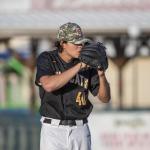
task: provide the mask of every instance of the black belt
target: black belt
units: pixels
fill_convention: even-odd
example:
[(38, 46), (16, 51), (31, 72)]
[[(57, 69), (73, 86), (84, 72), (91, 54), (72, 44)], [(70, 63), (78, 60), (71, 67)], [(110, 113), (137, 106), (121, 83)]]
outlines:
[[(68, 126), (66, 125), (71, 126), (76, 126), (78, 121), (80, 121), (81, 125), (82, 125), (88, 122), (86, 118), (85, 119), (79, 120), (60, 120), (59, 125), (64, 125)], [(43, 122), (46, 123), (51, 124), (53, 119), (46, 118), (45, 117)]]

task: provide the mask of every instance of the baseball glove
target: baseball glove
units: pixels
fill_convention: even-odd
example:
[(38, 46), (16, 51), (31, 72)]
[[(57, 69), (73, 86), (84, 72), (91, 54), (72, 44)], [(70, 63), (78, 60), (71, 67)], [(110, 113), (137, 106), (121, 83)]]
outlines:
[(83, 46), (81, 53), (80, 52), (79, 60), (84, 63), (93, 68), (100, 70), (106, 70), (108, 67), (108, 61), (106, 53), (105, 49), (106, 50), (105, 46), (101, 43), (97, 42), (99, 43), (94, 43), (94, 42), (92, 43), (88, 43), (87, 45)]

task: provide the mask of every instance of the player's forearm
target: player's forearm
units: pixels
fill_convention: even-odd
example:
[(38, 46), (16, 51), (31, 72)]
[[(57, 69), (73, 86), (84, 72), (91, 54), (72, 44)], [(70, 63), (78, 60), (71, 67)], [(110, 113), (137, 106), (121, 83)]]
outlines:
[(105, 75), (106, 74), (102, 75), (101, 75), (99, 79), (100, 85), (98, 95), (98, 97), (102, 102), (107, 103), (109, 102), (111, 98), (110, 89), (109, 83), (108, 83), (106, 78)]
[(47, 92), (51, 92), (61, 88), (62, 87), (67, 83), (68, 83), (68, 81), (74, 77), (80, 69), (81, 65), (82, 64), (78, 64), (73, 67), (67, 70), (60, 74), (49, 76), (44, 76), (40, 78), (40, 81), (43, 87)]

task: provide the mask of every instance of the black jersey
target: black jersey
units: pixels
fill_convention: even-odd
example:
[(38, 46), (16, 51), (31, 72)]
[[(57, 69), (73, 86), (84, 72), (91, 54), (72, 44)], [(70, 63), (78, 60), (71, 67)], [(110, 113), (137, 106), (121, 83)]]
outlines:
[(63, 61), (59, 55), (57, 50), (53, 50), (55, 51), (46, 51), (40, 54), (37, 60), (37, 70), (35, 83), (39, 86), (39, 91), (41, 100), (40, 113), (43, 116), (51, 118), (60, 119), (80, 119), (87, 118), (91, 112), (93, 107), (88, 98), (88, 92), (91, 91), (91, 92), (94, 96), (97, 95), (99, 86), (99, 78), (96, 70), (90, 68), (85, 70), (86, 69), (83, 69), (76, 74), (68, 83), (58, 90), (56, 90), (52, 92), (46, 92), (40, 84), (39, 81), (40, 77), (44, 76), (45, 75), (52, 75), (59, 74), (70, 68), (75, 65), (76, 61), (74, 60), (71, 62), (67, 63)]

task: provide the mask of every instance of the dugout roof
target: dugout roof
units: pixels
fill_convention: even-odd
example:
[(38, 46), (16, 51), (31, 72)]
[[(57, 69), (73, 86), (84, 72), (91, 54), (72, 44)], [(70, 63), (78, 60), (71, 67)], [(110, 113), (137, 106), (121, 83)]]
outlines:
[(48, 34), (54, 35), (60, 25), (69, 21), (78, 23), (81, 26), (85, 33), (90, 34), (96, 33), (100, 34), (119, 33), (127, 33), (129, 28), (134, 27), (136, 27), (146, 33), (150, 33), (150, 12), (149, 10), (143, 11), (144, 10), (124, 11), (110, 11), (106, 10), (96, 11), (92, 10), (84, 11), (79, 10), (77, 11), (72, 11), (70, 10), (66, 11), (60, 10), (62, 11), (37, 11), (22, 13), (0, 13), (0, 37), (10, 36), (17, 35), (50, 35)]

